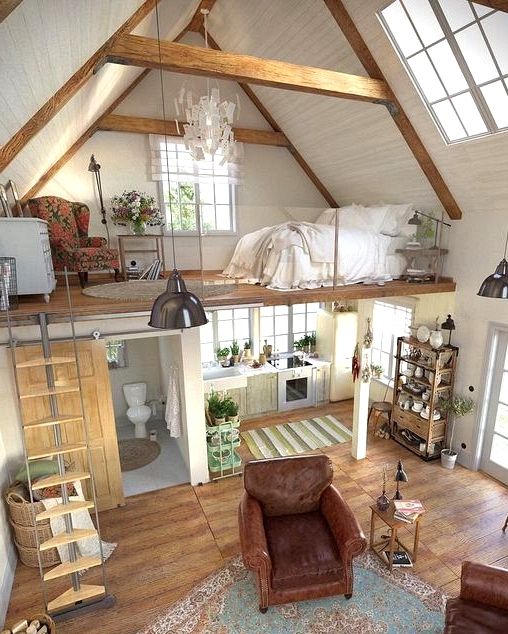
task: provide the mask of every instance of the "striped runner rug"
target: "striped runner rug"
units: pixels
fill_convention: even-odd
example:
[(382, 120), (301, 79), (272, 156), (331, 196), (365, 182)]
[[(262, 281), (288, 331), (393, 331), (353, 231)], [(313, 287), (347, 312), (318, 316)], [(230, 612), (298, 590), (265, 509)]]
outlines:
[(258, 459), (299, 454), (335, 444), (350, 441), (353, 433), (332, 415), (318, 417), (240, 432), (251, 453)]

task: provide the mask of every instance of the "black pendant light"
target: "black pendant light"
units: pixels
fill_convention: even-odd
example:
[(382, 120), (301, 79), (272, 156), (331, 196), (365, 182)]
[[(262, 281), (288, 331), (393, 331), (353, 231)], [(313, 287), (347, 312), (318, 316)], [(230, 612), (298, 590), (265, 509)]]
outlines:
[(208, 322), (202, 305), (197, 296), (187, 290), (185, 283), (177, 269), (174, 269), (170, 278), (169, 278), (166, 291), (157, 297), (152, 308), (150, 320), (148, 325), (155, 328), (170, 329), (178, 329), (189, 328), (203, 325)]
[(508, 263), (506, 259), (506, 254), (508, 242), (508, 232), (507, 235), (503, 258), (492, 275), (490, 275), (483, 281), (477, 294), (483, 297), (508, 299)]
[[(168, 281), (166, 291), (157, 297), (153, 305), (148, 325), (154, 328), (167, 329), (178, 329), (198, 327), (208, 323), (204, 309), (198, 297), (187, 290), (185, 283), (176, 265), (176, 257), (174, 231), (173, 216), (172, 209), (170, 208), (171, 233), (174, 269)], [(160, 68), (160, 81), (164, 130), (166, 119), (164, 88), (161, 53), (158, 2), (155, 6)], [(165, 142), (166, 170), (169, 188), (169, 164), (167, 135), (164, 134)]]

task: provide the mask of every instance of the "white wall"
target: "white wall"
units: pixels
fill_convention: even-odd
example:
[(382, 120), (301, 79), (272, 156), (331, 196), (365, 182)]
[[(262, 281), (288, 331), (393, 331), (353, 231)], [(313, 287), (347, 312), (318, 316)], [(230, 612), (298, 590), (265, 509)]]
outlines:
[[(129, 424), (126, 415), (127, 406), (122, 388), (124, 384), (129, 383), (143, 382), (147, 383), (147, 401), (160, 399), (161, 393), (161, 378), (159, 364), (159, 352), (156, 338), (140, 338), (138, 339), (126, 340), (127, 367), (113, 369), (109, 371), (116, 425)], [(160, 415), (161, 407), (159, 402), (158, 407), (158, 414)]]

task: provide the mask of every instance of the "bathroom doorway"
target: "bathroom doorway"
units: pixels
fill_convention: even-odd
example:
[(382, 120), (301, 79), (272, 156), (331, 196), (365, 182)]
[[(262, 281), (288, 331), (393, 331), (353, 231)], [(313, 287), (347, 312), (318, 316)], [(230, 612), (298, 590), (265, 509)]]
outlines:
[[(181, 427), (175, 426), (174, 416), (178, 416), (179, 400), (179, 337), (174, 335), (141, 336), (133, 335), (120, 338), (106, 338), (106, 350), (122, 473), (122, 478), (125, 497), (190, 482), (189, 469), (186, 458), (188, 451), (185, 435)], [(166, 416), (166, 406), (171, 372), (173, 376), (173, 396), (170, 402), (178, 404)]]

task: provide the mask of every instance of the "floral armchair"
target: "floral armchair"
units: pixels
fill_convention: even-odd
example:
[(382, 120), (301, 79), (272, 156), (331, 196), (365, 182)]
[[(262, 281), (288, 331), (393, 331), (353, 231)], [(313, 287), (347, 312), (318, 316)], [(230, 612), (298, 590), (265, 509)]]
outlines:
[(85, 204), (77, 202), (71, 202), (61, 198), (52, 196), (29, 199), (28, 203), (31, 215), (47, 221), (53, 262), (55, 271), (67, 270), (77, 272), (82, 288), (86, 285), (89, 271), (94, 270), (114, 269), (115, 275), (115, 280), (119, 280), (119, 258), (117, 250), (108, 248), (106, 239), (99, 237), (88, 237), (88, 230), (90, 214), (89, 208)]

